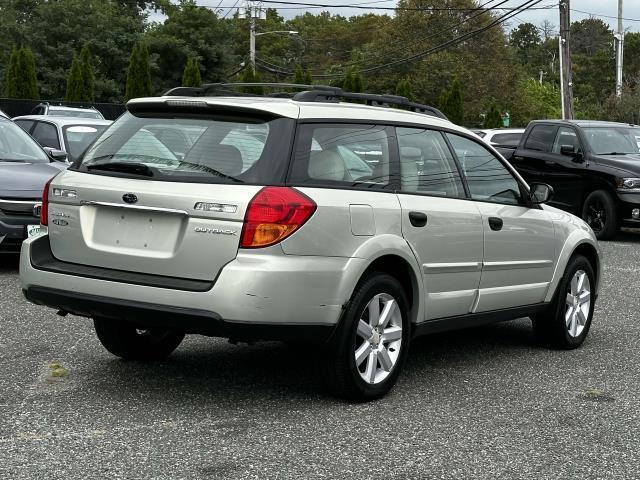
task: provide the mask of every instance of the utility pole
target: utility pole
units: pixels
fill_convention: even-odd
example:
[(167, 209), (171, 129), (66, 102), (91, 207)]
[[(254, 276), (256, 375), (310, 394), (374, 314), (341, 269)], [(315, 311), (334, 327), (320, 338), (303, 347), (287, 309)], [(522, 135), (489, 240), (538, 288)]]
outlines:
[(262, 7), (261, 2), (247, 1), (243, 5), (239, 10), (239, 18), (249, 18), (250, 22), (250, 63), (253, 71), (255, 72), (256, 66), (256, 50), (255, 46), (256, 32), (256, 20), (261, 19), (266, 19), (266, 12)]
[(622, 18), (623, 4), (623, 0), (618, 0), (618, 24), (617, 33), (615, 34), (616, 44), (616, 95), (619, 99), (622, 95), (623, 81), (623, 65), (624, 43), (624, 35)]
[(570, 0), (559, 0), (559, 7), (560, 24), (559, 47), (560, 73), (560, 79), (562, 103), (562, 119), (574, 119), (573, 102), (571, 57), (570, 54)]

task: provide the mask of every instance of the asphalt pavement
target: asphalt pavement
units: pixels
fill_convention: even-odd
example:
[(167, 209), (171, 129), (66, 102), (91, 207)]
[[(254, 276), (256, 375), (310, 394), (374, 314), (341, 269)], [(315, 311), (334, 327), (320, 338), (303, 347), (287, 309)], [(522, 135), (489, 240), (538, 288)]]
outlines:
[(523, 319), (480, 328), (425, 337), (413, 343), (408, 361), (395, 389), (381, 401), (353, 405), (330, 397), (318, 386), (312, 366), (313, 352), (276, 342), (232, 345), (223, 340), (190, 336), (166, 362), (146, 364), (118, 360), (106, 352), (95, 337), (90, 320), (73, 316), (59, 317), (54, 311), (27, 303), (20, 290), (16, 259), (0, 256), (0, 479), (202, 479), (289, 478), (544, 479), (640, 479), (640, 380), (637, 372), (640, 362), (640, 234), (626, 234), (611, 242), (603, 242), (604, 275), (590, 335), (581, 349), (569, 352), (548, 350), (535, 345), (529, 320)]

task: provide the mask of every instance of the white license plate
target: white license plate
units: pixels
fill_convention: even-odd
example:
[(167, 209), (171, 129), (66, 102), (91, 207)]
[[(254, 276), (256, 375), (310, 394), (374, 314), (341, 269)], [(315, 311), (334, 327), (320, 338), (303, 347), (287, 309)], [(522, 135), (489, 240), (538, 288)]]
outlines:
[(40, 233), (41, 227), (40, 225), (27, 225), (27, 237), (30, 238), (36, 236)]

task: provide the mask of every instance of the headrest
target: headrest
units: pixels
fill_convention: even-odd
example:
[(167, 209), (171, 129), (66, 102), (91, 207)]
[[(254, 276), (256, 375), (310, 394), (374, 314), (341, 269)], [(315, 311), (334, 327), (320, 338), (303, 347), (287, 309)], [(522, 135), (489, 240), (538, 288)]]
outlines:
[(241, 152), (235, 147), (230, 145), (218, 144), (212, 150), (209, 156), (201, 161), (201, 163), (217, 170), (226, 175), (232, 176), (236, 176), (242, 173), (243, 169), (243, 162)]
[(345, 166), (342, 158), (335, 150), (325, 150), (320, 152), (312, 152), (309, 160), (308, 173), (310, 178), (315, 179), (342, 181), (345, 177)]

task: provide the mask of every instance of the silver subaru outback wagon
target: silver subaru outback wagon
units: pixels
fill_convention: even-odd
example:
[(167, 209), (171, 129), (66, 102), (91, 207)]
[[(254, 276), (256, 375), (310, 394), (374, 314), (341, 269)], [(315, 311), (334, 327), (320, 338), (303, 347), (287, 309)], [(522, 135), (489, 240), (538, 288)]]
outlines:
[(572, 349), (582, 345), (591, 324), (601, 269), (597, 242), (590, 228), (579, 218), (545, 205), (554, 191), (545, 184), (527, 185), (496, 151), (467, 130), (451, 123), (435, 109), (412, 103), (403, 98), (353, 94), (325, 87), (298, 93), (291, 98), (208, 96), (204, 89), (175, 89), (162, 97), (131, 100), (126, 113), (105, 131), (82, 157), (44, 187), (41, 234), (23, 242), (20, 269), (23, 292), (29, 301), (93, 319), (98, 338), (109, 352), (123, 358), (148, 360), (164, 358), (177, 348), (186, 334), (202, 334), (240, 340), (267, 339), (316, 342), (323, 355), (317, 365), (330, 391), (351, 400), (378, 399), (392, 388), (406, 359), (411, 339), (419, 335), (530, 316), (536, 336), (550, 347)]

